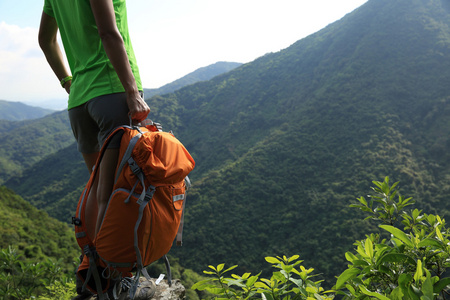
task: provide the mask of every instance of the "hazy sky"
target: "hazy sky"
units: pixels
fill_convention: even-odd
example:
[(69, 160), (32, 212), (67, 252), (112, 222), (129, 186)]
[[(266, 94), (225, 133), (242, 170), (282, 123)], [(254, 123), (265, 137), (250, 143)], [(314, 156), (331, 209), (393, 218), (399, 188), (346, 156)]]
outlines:
[[(289, 46), (298, 40), (323, 28), (366, 2), (367, 0), (236, 0), (127, 0), (130, 33), (137, 58), (143, 82), (144, 88), (156, 88), (173, 81), (199, 68), (221, 61), (239, 62), (244, 63), (249, 62), (269, 52), (276, 52)], [(0, 99), (49, 107), (50, 99), (55, 104), (52, 108), (64, 108), (67, 97), (47, 63), (37, 44), (37, 34), (44, 0), (0, 0)]]

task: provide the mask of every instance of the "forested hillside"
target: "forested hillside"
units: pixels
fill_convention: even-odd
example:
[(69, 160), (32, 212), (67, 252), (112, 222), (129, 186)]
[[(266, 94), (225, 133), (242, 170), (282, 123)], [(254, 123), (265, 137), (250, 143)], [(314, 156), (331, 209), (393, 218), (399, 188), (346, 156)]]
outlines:
[(231, 62), (218, 62), (201, 68), (200, 68), (174, 81), (159, 88), (155, 89), (144, 89), (144, 93), (146, 98), (151, 97), (155, 95), (161, 95), (174, 92), (178, 89), (197, 82), (209, 80), (214, 77), (221, 74), (225, 73), (241, 65), (241, 63)]
[(15, 102), (0, 100), (0, 120), (18, 121), (23, 120), (40, 118), (53, 112), (52, 110), (40, 108), (41, 107), (36, 107), (30, 106), (20, 102)]
[[(209, 264), (216, 265), (223, 262), (238, 264), (244, 270), (257, 273), (265, 267), (263, 256), (300, 254), (306, 265), (330, 278), (342, 272), (345, 261), (343, 254), (352, 247), (353, 242), (371, 229), (349, 205), (357, 197), (367, 192), (372, 180), (381, 180), (386, 176), (397, 182), (417, 201), (415, 206), (444, 217), (449, 217), (450, 162), (450, 3), (445, 0), (369, 0), (366, 4), (331, 25), (279, 52), (269, 54), (208, 81), (191, 85), (164, 96), (156, 96), (148, 100), (152, 110), (151, 119), (162, 123), (166, 130), (172, 130), (185, 145), (196, 161), (196, 167), (191, 176), (193, 187), (188, 193), (183, 247), (171, 250), (183, 266), (201, 271)], [(21, 177), (11, 179), (5, 184), (35, 204), (46, 209), (61, 220), (67, 220), (68, 206), (75, 205), (82, 166), (68, 159), (58, 172), (43, 175), (42, 168), (56, 159), (49, 157)], [(40, 188), (28, 186), (40, 173), (51, 185), (37, 197)], [(62, 182), (57, 183), (66, 168), (72, 170)]]
[(166, 99), (186, 108), (178, 121), (186, 127), (179, 127), (179, 134), (198, 163), (193, 175), (194, 186), (188, 198), (185, 247), (175, 252), (188, 266), (202, 266), (227, 261), (238, 264), (247, 270), (259, 271), (264, 255), (298, 253), (317, 270), (331, 277), (340, 271), (345, 261), (342, 255), (360, 235), (366, 224), (360, 222), (357, 213), (347, 207), (359, 195), (366, 192), (371, 180), (379, 180), (388, 174), (394, 181), (401, 181), (403, 189), (413, 192), (418, 207), (447, 216), (450, 208), (447, 198), (449, 186), (449, 135), (450, 67), (450, 22), (448, 2), (417, 0), (378, 1), (369, 2), (341, 20), (279, 52), (267, 55), (215, 79), (181, 90)]
[(66, 111), (60, 111), (39, 119), (13, 122), (0, 121), (0, 185), (8, 178), (12, 176), (20, 176), (24, 170), (30, 167), (46, 156), (70, 145), (75, 141), (71, 132), (69, 122)]
[(73, 263), (79, 255), (79, 251), (72, 231), (68, 225), (52, 218), (45, 212), (38, 210), (13, 192), (4, 187), (0, 187), (0, 236), (2, 237), (0, 241), (0, 249), (4, 249), (12, 246), (23, 254), (24, 258), (36, 262), (43, 262), (48, 256), (55, 261), (61, 259), (66, 272), (73, 271)]

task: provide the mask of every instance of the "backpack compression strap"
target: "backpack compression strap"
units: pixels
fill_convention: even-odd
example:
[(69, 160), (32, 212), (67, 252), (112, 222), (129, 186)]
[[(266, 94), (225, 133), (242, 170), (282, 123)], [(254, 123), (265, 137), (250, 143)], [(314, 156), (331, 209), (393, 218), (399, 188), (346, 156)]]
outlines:
[(89, 261), (89, 268), (82, 289), (83, 291), (86, 290), (87, 283), (89, 282), (91, 275), (92, 277), (93, 275), (96, 286), (97, 295), (99, 300), (105, 300), (102, 288), (100, 276), (98, 272), (97, 266), (95, 260), (96, 262), (96, 253), (95, 249), (93, 250), (88, 246), (90, 245), (86, 245), (84, 248), (84, 254), (88, 257)]

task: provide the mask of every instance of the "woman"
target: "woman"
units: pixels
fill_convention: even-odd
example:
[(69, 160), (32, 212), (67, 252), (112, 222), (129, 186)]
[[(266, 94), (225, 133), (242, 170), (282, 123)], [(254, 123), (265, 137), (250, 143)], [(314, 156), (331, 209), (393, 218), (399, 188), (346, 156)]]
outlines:
[[(150, 111), (142, 96), (142, 86), (137, 65), (129, 35), (125, 0), (45, 0), (39, 31), (39, 44), (50, 66), (63, 87), (69, 95), (68, 110), (71, 126), (80, 151), (90, 173), (95, 164), (100, 147), (108, 135), (115, 127), (129, 123), (131, 119), (136, 122), (144, 120)], [(86, 210), (95, 224), (90, 224), (93, 235), (97, 233), (112, 189), (114, 172), (117, 162), (120, 140), (120, 135), (111, 141), (99, 167), (99, 174), (95, 190), (91, 193)], [(57, 39), (59, 29), (68, 63), (73, 77), (67, 71)]]

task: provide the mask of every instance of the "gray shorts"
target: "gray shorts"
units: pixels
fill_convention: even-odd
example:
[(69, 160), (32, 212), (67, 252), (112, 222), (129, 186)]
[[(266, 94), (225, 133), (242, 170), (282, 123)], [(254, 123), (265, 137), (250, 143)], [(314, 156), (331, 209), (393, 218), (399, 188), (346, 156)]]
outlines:
[[(99, 151), (103, 143), (108, 136), (116, 127), (130, 124), (130, 120), (128, 114), (128, 107), (126, 101), (126, 93), (117, 93), (115, 94), (110, 94), (97, 97), (90, 100), (84, 104), (69, 110), (68, 112), (72, 130), (78, 145), (78, 150), (82, 153), (93, 153)], [(112, 139), (108, 145), (108, 148), (118, 148), (120, 145), (121, 134)]]

